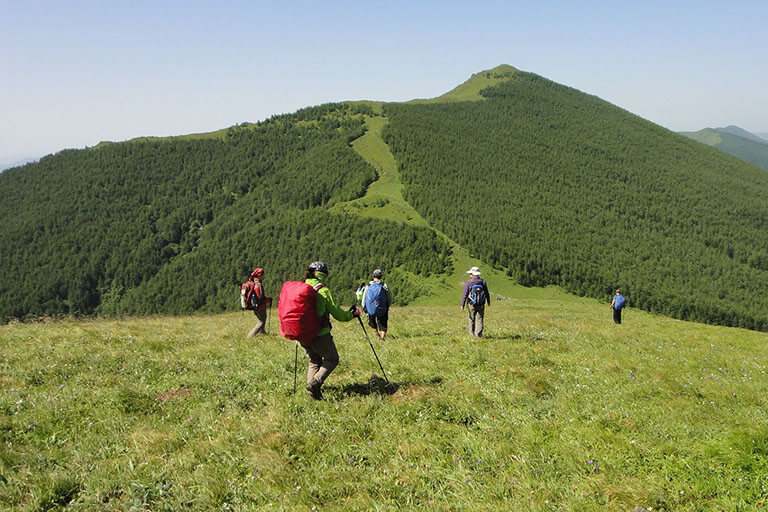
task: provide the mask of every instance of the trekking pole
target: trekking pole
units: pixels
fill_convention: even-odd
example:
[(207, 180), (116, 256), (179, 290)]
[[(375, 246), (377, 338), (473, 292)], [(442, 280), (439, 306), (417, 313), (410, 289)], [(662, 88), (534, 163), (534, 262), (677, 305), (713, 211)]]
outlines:
[[(360, 316), (357, 317), (362, 328), (366, 338), (370, 346), (379, 365), (387, 385), (390, 385), (384, 369), (380, 361), (369, 336)], [(351, 311), (354, 311), (355, 307), (356, 306), (352, 306)]]
[(296, 393), (297, 385), (297, 373), (298, 353), (298, 341), (296, 341), (295, 344), (295, 356), (294, 377), (294, 394)]

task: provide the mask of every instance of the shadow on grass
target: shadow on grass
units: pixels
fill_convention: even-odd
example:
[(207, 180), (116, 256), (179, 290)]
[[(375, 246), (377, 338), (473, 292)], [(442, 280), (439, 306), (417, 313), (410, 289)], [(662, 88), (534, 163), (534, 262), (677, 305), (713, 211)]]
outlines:
[(428, 380), (420, 381), (394, 382), (390, 381), (389, 384), (381, 377), (377, 376), (372, 376), (367, 383), (353, 383), (340, 386), (326, 385), (323, 390), (332, 391), (341, 399), (352, 396), (364, 396), (377, 395), (384, 396), (393, 395), (402, 388), (413, 387), (411, 386), (439, 385), (443, 380), (441, 376), (434, 377)]

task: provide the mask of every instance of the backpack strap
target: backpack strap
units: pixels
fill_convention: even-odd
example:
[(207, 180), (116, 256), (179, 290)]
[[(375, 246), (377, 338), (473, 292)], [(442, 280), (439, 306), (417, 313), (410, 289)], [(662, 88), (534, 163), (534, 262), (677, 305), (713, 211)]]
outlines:
[[(327, 327), (331, 327), (330, 318), (330, 313), (327, 312), (322, 318), (321, 321), (321, 329)], [(325, 287), (325, 285), (321, 283), (317, 284), (311, 288), (317, 292)]]

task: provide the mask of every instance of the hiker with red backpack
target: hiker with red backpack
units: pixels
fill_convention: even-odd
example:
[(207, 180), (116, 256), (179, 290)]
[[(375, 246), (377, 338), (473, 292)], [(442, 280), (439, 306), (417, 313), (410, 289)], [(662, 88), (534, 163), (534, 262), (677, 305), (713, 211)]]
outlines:
[(339, 355), (332, 337), (330, 315), (339, 321), (346, 322), (360, 317), (360, 311), (355, 307), (349, 311), (341, 308), (336, 301), (330, 289), (325, 286), (328, 270), (326, 264), (318, 260), (308, 266), (300, 282), (284, 282), (278, 305), (281, 335), (300, 342), (307, 354), (309, 359), (306, 388), (312, 398), (317, 400), (322, 399), (321, 389), (326, 379), (339, 363)]
[(375, 269), (372, 274), (372, 280), (363, 290), (361, 301), (363, 306), (363, 310), (368, 316), (368, 324), (376, 335), (383, 341), (385, 340), (388, 327), (388, 311), (392, 301), (392, 296), (389, 287), (382, 281), (383, 277), (383, 272), (379, 269)]
[(468, 330), (470, 335), (475, 337), (482, 338), (484, 326), (484, 313), (486, 304), (490, 306), (490, 294), (485, 280), (480, 278), (481, 273), (478, 267), (472, 267), (466, 274), (470, 274), (470, 278), (466, 281), (462, 298), (461, 305), (462, 312), (467, 307), (469, 314)]
[(266, 334), (265, 326), (267, 317), (267, 308), (272, 302), (272, 298), (265, 296), (263, 285), (261, 281), (264, 275), (264, 269), (259, 267), (254, 270), (250, 275), (248, 281), (241, 286), (241, 293), (240, 298), (241, 304), (241, 308), (245, 310), (253, 310), (256, 319), (256, 323), (254, 327), (248, 334), (248, 338), (252, 338), (257, 334)]

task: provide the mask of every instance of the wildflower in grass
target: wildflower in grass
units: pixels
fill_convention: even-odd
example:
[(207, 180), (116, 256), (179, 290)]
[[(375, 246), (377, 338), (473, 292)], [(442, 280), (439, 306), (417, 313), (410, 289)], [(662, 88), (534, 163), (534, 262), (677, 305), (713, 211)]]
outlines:
[(255, 469), (254, 467), (253, 473), (254, 475), (259, 474), (257, 473), (261, 470), (257, 467)]

